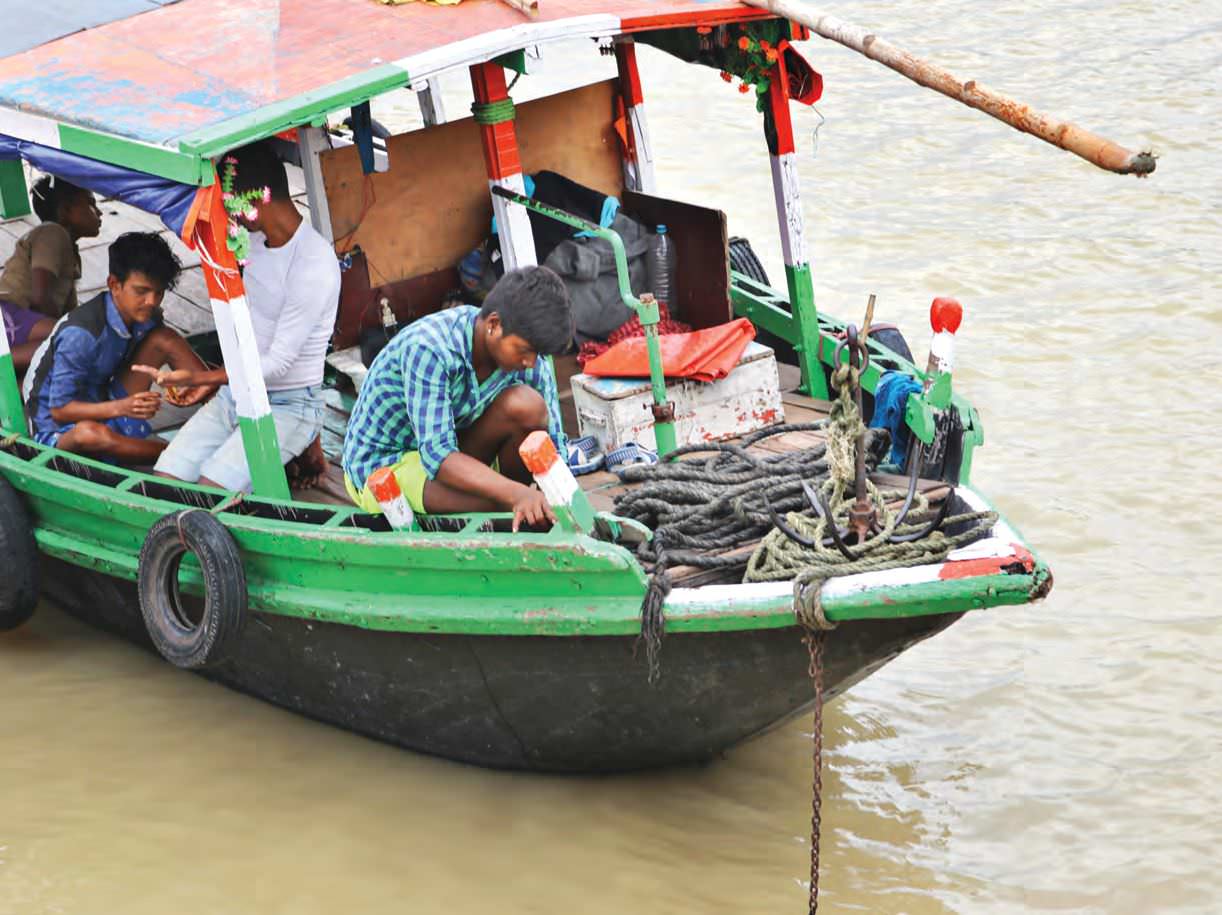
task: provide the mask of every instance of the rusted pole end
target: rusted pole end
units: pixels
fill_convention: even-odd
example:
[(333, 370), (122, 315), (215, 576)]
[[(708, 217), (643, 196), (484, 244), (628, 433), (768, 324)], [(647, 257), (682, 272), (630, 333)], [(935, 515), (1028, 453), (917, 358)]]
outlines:
[(1125, 174), (1133, 174), (1140, 178), (1155, 172), (1157, 157), (1152, 151), (1144, 151), (1135, 154), (1130, 157), (1123, 172)]

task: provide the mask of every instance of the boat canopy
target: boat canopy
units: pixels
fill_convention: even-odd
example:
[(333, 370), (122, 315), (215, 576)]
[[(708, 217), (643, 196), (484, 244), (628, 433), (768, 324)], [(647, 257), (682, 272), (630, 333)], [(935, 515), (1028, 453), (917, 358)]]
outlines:
[[(211, 159), (231, 148), (305, 124), (321, 124), (328, 114), (357, 105), (395, 88), (420, 86), (441, 72), (557, 40), (609, 36), (683, 25), (710, 25), (772, 16), (733, 0), (549, 0), (531, 20), (501, 0), (469, 0), (447, 7), (419, 2), (392, 6), (375, 0), (311, 0), (310, 4), (280, 0), (180, 0), (160, 5), (151, 0), (105, 0), (111, 18), (98, 13), (67, 24), (81, 29), (0, 59), (0, 133), (199, 186), (216, 180)], [(0, 48), (23, 47), (29, 36)]]
[(167, 179), (0, 134), (0, 161), (24, 159), (37, 169), (109, 198), (113, 198), (160, 217), (166, 226), (181, 236), (198, 191), (196, 187)]

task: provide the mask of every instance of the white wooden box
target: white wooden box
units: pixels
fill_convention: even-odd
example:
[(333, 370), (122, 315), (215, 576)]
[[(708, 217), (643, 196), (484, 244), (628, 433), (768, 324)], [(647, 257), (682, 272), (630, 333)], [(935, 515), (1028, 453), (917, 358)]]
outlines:
[[(729, 439), (782, 421), (784, 417), (775, 356), (770, 348), (752, 340), (733, 371), (727, 377), (712, 382), (672, 379), (667, 381), (667, 398), (674, 404), (677, 445), (681, 445)], [(599, 441), (604, 453), (632, 441), (652, 449), (656, 448), (650, 383), (648, 379), (605, 378), (579, 374), (570, 379), (580, 435), (592, 435)]]

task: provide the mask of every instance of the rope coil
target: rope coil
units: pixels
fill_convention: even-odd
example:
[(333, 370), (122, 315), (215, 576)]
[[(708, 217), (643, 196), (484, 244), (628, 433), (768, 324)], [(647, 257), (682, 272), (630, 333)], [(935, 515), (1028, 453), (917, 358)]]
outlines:
[(511, 121), (515, 118), (515, 105), (511, 98), (506, 98), (486, 103), (476, 102), (472, 104), (471, 109), (474, 119), (479, 125), (491, 125)]

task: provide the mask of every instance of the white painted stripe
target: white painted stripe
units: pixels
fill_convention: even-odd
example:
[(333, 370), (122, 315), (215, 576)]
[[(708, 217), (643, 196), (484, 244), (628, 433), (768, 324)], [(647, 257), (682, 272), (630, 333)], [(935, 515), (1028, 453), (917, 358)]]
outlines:
[(213, 298), (211, 302), (229, 380), (239, 415), (256, 420), (271, 413), (262, 373), (257, 345), (245, 295), (227, 301)]
[[(741, 607), (784, 603), (792, 600), (792, 581), (778, 581), (704, 586), (697, 588), (674, 588), (667, 597), (665, 607), (670, 610), (679, 610), (694, 606), (707, 607), (720, 606), (729, 614)], [(892, 569), (831, 578), (823, 584), (822, 597), (844, 597), (883, 588), (922, 584), (939, 580), (946, 563), (934, 563), (912, 567)], [(948, 553), (947, 562), (978, 559), (1018, 557), (1022, 538), (1003, 520), (999, 519), (991, 536)], [(963, 486), (955, 489), (973, 511), (989, 511), (993, 508), (985, 499), (969, 487)]]
[(0, 133), (54, 148), (61, 148), (58, 123), (52, 119), (8, 108), (0, 108)]
[(786, 153), (779, 156), (770, 156), (776, 207), (781, 236), (784, 262), (789, 267), (801, 267), (807, 265), (809, 261), (805, 237), (803, 216), (800, 197), (798, 168), (795, 153)]
[(596, 38), (617, 35), (621, 29), (620, 17), (604, 14), (595, 14), (545, 22), (530, 22), (460, 40), (395, 61), (394, 65), (406, 70), (413, 85), (419, 84), (447, 70), (482, 62), (532, 44), (543, 44), (566, 39), (587, 37)]
[(446, 123), (446, 118), (441, 90), (441, 79), (435, 78), (426, 81), (417, 90), (417, 98), (421, 113), (423, 122), (427, 127)]
[(954, 345), (955, 341), (954, 334), (948, 331), (941, 331), (933, 335), (930, 346), (930, 354), (937, 360), (939, 371), (944, 373), (953, 371), (954, 351)]
[(310, 214), (311, 223), (314, 229), (328, 241), (334, 241), (331, 217), (321, 170), (320, 154), (330, 149), (329, 135), (320, 128), (312, 127), (298, 127), (298, 145)]
[(547, 499), (549, 504), (554, 507), (566, 507), (570, 505), (579, 487), (568, 465), (558, 456), (549, 468), (541, 474), (535, 474), (534, 479)]
[(636, 153), (635, 172), (636, 185), (634, 189), (644, 193), (654, 194), (656, 186), (653, 151), (650, 142), (644, 108), (644, 104), (629, 107), (629, 124), (632, 131)]
[[(538, 264), (527, 208), (492, 194), (492, 201), (506, 271)], [(526, 197), (523, 174), (519, 173), (489, 183), (490, 187), (498, 185)]]

